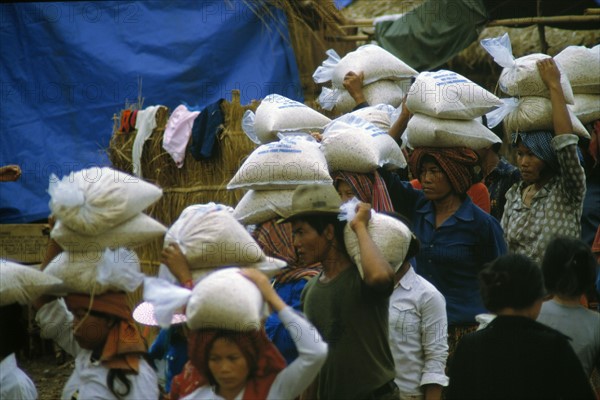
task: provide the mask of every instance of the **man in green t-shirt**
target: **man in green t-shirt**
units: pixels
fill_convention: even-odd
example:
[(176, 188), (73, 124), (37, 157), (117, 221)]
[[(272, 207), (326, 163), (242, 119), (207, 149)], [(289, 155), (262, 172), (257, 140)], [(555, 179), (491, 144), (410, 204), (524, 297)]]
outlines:
[(393, 270), (369, 235), (367, 227), (370, 217), (370, 205), (361, 202), (357, 207), (356, 216), (349, 224), (358, 239), (364, 275), (363, 279), (345, 248), (343, 234), (345, 223), (338, 220), (340, 198), (332, 185), (300, 185), (293, 194), (292, 212), (285, 220), (293, 223), (293, 243), (299, 257), (307, 265), (319, 262), (323, 267), (322, 272), (307, 284), (302, 294), (303, 309), (309, 320), (313, 323), (329, 346), (328, 358), (319, 375), (318, 382), (318, 399), (372, 399), (383, 400), (399, 398), (399, 393), (394, 381), (395, 374), (394, 363), (388, 343), (388, 308), (389, 298), (393, 290)]

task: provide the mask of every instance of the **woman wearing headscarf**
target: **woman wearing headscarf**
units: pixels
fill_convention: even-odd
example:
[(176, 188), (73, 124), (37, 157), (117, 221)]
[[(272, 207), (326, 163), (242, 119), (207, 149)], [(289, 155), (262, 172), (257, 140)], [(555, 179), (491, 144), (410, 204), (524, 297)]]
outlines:
[(448, 334), (450, 353), (462, 335), (476, 329), (475, 315), (486, 312), (479, 295), (477, 276), (484, 264), (507, 252), (502, 230), (497, 220), (476, 206), (466, 194), (474, 179), (473, 169), (478, 159), (474, 151), (467, 148), (449, 148), (421, 147), (414, 150), (409, 160), (409, 165), (414, 176), (418, 177), (423, 189), (417, 190), (394, 174), (382, 171), (385, 180), (396, 211), (408, 217), (412, 222), (412, 230), (422, 244), (421, 251), (416, 257), (416, 271), (435, 286), (445, 296), (448, 321)]
[[(134, 322), (126, 291), (110, 291), (100, 294), (69, 293), (63, 299), (43, 295), (32, 304), (38, 310), (35, 319), (41, 330), (40, 336), (53, 340), (64, 350), (75, 358), (75, 367), (63, 390), (61, 398), (65, 400), (80, 399), (158, 399), (159, 395), (158, 379), (154, 370), (144, 358), (147, 351), (146, 344)], [(42, 267), (42, 271), (54, 257), (69, 256), (61, 253), (62, 249), (55, 240), (50, 239)]]
[(560, 83), (560, 73), (552, 57), (537, 62), (539, 72), (550, 93), (554, 132), (534, 132), (513, 134), (513, 143), (517, 148), (517, 162), (523, 181), (514, 185), (507, 193), (505, 211), (501, 222), (510, 251), (527, 255), (539, 264), (550, 240), (557, 235), (579, 238), (581, 234), (581, 219), (584, 195), (586, 190), (584, 170), (580, 163), (577, 151), (578, 136), (572, 134), (573, 129)]
[(188, 336), (188, 349), (189, 361), (182, 373), (173, 379), (170, 399), (253, 399), (295, 399), (313, 381), (327, 357), (327, 345), (308, 321), (285, 304), (272, 287), (267, 277), (256, 269), (244, 269), (239, 272), (255, 284), (262, 294), (264, 299), (280, 316), (286, 327), (295, 330), (294, 340), (299, 352), (299, 357), (286, 367), (286, 362), (262, 329), (247, 331), (234, 331), (223, 329), (209, 329), (191, 330)]
[(41, 336), (55, 340), (57, 344), (75, 358), (75, 367), (63, 390), (62, 399), (88, 399), (92, 398), (113, 399), (157, 399), (159, 394), (157, 377), (154, 371), (143, 357), (147, 350), (145, 343), (133, 321), (125, 292), (109, 292), (94, 296), (72, 293), (63, 299), (54, 300), (42, 305), (36, 316), (36, 322), (41, 326)]

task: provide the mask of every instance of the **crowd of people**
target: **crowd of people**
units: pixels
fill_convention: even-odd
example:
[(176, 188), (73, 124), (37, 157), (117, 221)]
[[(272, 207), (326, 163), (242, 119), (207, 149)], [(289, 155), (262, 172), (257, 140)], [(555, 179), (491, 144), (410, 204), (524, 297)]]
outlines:
[[(587, 185), (598, 177), (596, 159), (583, 166), (590, 154), (589, 145), (574, 135), (556, 65), (551, 58), (538, 62), (539, 73), (551, 96), (554, 131), (512, 134), (511, 143), (516, 152), (516, 168), (500, 155), (500, 145), (482, 149), (422, 147), (407, 151), (409, 170), (399, 172), (380, 169), (367, 174), (339, 171), (333, 174), (334, 184), (299, 185), (294, 191), (289, 215), (263, 222), (252, 231), (265, 254), (286, 260), (288, 267), (271, 281), (256, 269), (242, 269), (240, 273), (255, 284), (272, 311), (263, 328), (251, 332), (177, 329), (177, 335), (162, 331), (153, 353), (172, 354), (177, 371), (170, 370), (166, 385), (160, 388), (153, 363), (146, 360), (147, 346), (135, 325), (123, 293), (114, 292), (93, 296), (71, 293), (62, 299), (44, 296), (34, 303), (41, 332), (75, 357), (75, 368), (63, 391), (63, 398), (169, 399), (416, 399), (514, 398), (599, 399), (600, 394), (591, 382), (600, 367), (600, 320), (597, 275), (600, 234), (582, 236), (582, 221), (594, 221), (600, 209), (585, 206)], [(368, 230), (373, 211), (400, 219), (410, 230), (400, 265), (390, 265)], [(23, 378), (6, 383), (18, 368), (14, 360), (19, 341), (6, 339), (2, 328), (2, 398), (34, 398), (31, 382)], [(165, 247), (161, 259), (182, 287), (194, 287), (187, 259), (177, 244)], [(368, 106), (362, 93), (361, 71), (347, 74), (344, 84), (359, 108)], [(346, 248), (344, 234), (347, 224), (359, 241), (361, 273)], [(341, 204), (357, 197), (356, 217), (349, 222), (339, 220)], [(404, 107), (389, 134), (398, 141), (411, 115)], [(52, 240), (42, 269), (62, 250)], [(485, 327), (479, 325), (477, 316), (489, 313), (492, 320)], [(2, 326), (15, 312), (1, 307)], [(169, 353), (169, 347), (184, 341), (184, 349)], [(591, 130), (597, 147), (598, 123)], [(19, 175), (12, 167), (7, 176)]]

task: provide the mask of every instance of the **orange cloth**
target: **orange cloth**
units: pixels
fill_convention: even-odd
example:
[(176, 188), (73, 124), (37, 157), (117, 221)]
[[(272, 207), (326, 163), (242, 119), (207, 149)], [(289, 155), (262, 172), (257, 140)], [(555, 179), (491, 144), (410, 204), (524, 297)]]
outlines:
[[(477, 182), (471, 186), (467, 192), (467, 195), (471, 198), (472, 202), (484, 211), (489, 214), (491, 210), (491, 204), (489, 192), (486, 186), (481, 182)], [(422, 190), (422, 185), (418, 179), (414, 179), (409, 182), (415, 189)]]
[(108, 292), (93, 297), (83, 294), (69, 294), (65, 299), (68, 309), (82, 308), (116, 317), (120, 320), (110, 330), (101, 355), (100, 360), (105, 367), (111, 369), (121, 369), (127, 372), (137, 373), (139, 370), (139, 357), (147, 351), (146, 344), (134, 323), (131, 310), (128, 303), (126, 294), (121, 292)]
[(251, 373), (246, 385), (243, 400), (266, 399), (272, 384), (279, 372), (285, 368), (286, 364), (285, 360), (275, 346), (268, 338), (264, 330), (245, 332), (237, 332), (221, 330), (208, 329), (192, 331), (188, 337), (188, 349), (189, 361), (184, 368), (184, 371), (173, 379), (170, 399), (175, 400), (188, 395), (198, 388), (209, 384), (208, 355), (208, 350), (213, 344), (215, 340), (223, 335), (229, 340), (233, 340), (239, 347), (250, 367)]

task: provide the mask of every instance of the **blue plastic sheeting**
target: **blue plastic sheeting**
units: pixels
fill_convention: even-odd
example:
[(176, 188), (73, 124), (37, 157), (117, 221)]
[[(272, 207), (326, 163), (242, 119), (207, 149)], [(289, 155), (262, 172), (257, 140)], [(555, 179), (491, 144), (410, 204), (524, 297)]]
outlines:
[(231, 89), (240, 89), (243, 105), (274, 92), (303, 102), (301, 85), (294, 54), (290, 44), (285, 13), (275, 8), (261, 9), (259, 18), (249, 7), (257, 10), (261, 4), (256, 0), (122, 2), (20, 3), (0, 5), (0, 164), (20, 164), (24, 174), (18, 182), (0, 183), (0, 223), (24, 223), (46, 218), (49, 214), (47, 189), (50, 174), (54, 173), (60, 178), (71, 171), (98, 165), (110, 165), (106, 153), (112, 133), (113, 117), (129, 103), (137, 103), (138, 79), (142, 80), (143, 107), (161, 104), (173, 109), (182, 102), (201, 108), (222, 98), (231, 99)]
[(336, 8), (340, 10), (348, 6), (353, 3), (354, 0), (334, 0), (334, 5), (335, 3)]

